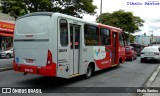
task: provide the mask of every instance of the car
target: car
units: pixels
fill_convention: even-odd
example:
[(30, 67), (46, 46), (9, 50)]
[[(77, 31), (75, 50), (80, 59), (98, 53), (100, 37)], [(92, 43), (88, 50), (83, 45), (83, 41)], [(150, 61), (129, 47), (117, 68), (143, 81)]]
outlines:
[(132, 60), (137, 59), (137, 54), (135, 50), (134, 51), (134, 47), (130, 46), (127, 46), (125, 47), (126, 51), (126, 60), (129, 60), (134, 61)]
[(12, 47), (5, 49), (5, 50), (0, 52), (0, 57), (3, 58), (9, 58), (13, 57), (13, 47)]
[(160, 46), (148, 46), (150, 47), (145, 47), (142, 51), (141, 53), (140, 62), (142, 62), (154, 60), (154, 61), (157, 60), (155, 61), (160, 62)]
[(136, 51), (138, 57), (139, 55), (140, 57), (141, 52), (143, 48), (143, 45), (136, 43), (131, 43), (130, 46), (133, 46), (135, 51)]

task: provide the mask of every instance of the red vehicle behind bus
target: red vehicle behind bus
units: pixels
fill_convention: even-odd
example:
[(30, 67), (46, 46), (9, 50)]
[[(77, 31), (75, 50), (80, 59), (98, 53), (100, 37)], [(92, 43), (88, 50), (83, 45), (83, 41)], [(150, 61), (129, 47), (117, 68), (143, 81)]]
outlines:
[(133, 46), (126, 46), (126, 59), (131, 60), (132, 61), (137, 59), (137, 54)]

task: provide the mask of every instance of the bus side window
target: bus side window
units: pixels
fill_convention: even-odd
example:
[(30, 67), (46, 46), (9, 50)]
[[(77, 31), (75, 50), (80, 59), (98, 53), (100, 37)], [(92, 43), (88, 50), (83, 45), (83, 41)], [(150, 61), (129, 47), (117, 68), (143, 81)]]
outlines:
[(124, 41), (124, 39), (122, 33), (120, 33), (119, 36), (119, 42), (121, 46), (125, 46)]
[(60, 42), (62, 46), (67, 46), (68, 44), (68, 27), (67, 20), (63, 19), (61, 19), (60, 22)]
[(100, 39), (101, 45), (110, 45), (110, 33), (109, 29), (101, 28), (100, 31)]
[(99, 43), (98, 38), (98, 33), (97, 32), (98, 28), (96, 26), (90, 25), (85, 24), (84, 29), (86, 31), (84, 31), (85, 45), (98, 45), (98, 41)]

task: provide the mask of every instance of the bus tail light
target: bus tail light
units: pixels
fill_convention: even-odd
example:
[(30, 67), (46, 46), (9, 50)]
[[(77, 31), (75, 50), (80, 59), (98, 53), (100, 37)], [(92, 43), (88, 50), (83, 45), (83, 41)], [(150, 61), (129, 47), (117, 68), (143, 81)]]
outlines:
[(47, 66), (48, 65), (52, 64), (52, 52), (51, 54), (50, 50), (48, 50), (47, 62)]

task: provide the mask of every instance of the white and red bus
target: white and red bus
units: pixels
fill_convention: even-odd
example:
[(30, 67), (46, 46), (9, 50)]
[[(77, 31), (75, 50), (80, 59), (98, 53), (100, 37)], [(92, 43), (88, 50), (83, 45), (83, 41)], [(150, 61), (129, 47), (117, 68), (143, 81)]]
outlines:
[(36, 13), (31, 13), (23, 16), (17, 19), (15, 27), (14, 38), (14, 58), (13, 67), (15, 71), (27, 73), (36, 74), (47, 76), (55, 76), (65, 78), (69, 78), (81, 75), (85, 75), (88, 79), (94, 71), (100, 70), (111, 67), (115, 66), (119, 66), (119, 64), (125, 62), (125, 46), (124, 42), (123, 33), (121, 29), (114, 27), (97, 23), (91, 22), (78, 18), (58, 13), (46, 12), (34, 12)]

